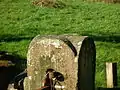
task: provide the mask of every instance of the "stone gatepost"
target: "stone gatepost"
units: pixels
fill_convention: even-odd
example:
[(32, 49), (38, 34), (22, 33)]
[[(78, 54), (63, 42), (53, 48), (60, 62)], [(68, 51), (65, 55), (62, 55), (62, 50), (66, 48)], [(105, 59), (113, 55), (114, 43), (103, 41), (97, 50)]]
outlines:
[(94, 42), (92, 38), (86, 36), (68, 35), (58, 35), (60, 36), (55, 35), (43, 36), (37, 35), (31, 42), (28, 51), (27, 58), (27, 62), (28, 76), (29, 77), (25, 78), (24, 85), (24, 89), (27, 90), (36, 90), (42, 86), (42, 82), (46, 73), (45, 73), (47, 69), (51, 68), (63, 74), (64, 78), (64, 82), (60, 82), (61, 88), (56, 88), (56, 90), (94, 90), (95, 86), (95, 69), (96, 51)]

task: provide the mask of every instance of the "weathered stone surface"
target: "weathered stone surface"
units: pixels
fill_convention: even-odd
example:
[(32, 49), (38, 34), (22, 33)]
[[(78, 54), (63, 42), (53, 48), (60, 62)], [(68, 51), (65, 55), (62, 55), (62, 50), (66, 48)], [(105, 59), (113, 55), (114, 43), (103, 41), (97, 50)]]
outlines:
[[(34, 38), (30, 44), (27, 56), (27, 64), (28, 74), (28, 78), (26, 78), (24, 83), (25, 89), (26, 90), (35, 90), (40, 87), (42, 86), (42, 82), (44, 78), (45, 74), (45, 72), (48, 68), (52, 68), (57, 71), (62, 73), (63, 74), (65, 79), (64, 82), (61, 82), (62, 87), (63, 85), (63, 90), (94, 90), (95, 66), (95, 59), (96, 55), (94, 42), (91, 38), (85, 36), (69, 35), (61, 35), (57, 36), (54, 35), (50, 36), (38, 36)], [(58, 89), (56, 90), (62, 90), (60, 89), (56, 88)], [(85, 86), (86, 85), (88, 86)]]

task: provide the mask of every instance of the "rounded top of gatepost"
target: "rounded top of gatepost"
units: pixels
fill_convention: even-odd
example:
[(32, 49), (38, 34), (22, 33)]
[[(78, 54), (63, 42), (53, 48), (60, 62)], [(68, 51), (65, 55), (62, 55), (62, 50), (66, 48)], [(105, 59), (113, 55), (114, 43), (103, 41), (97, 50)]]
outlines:
[[(88, 64), (88, 66), (90, 66), (90, 70), (86, 69), (83, 68), (85, 64), (87, 62), (86, 60), (88, 59), (89, 63), (93, 62), (95, 57), (95, 47), (94, 42), (92, 38), (87, 36), (69, 35), (48, 35), (40, 36), (42, 35), (37, 35), (30, 43), (27, 55), (27, 62), (28, 74), (28, 78), (26, 82), (30, 84), (28, 85), (26, 85), (25, 90), (32, 90), (36, 88), (38, 88), (42, 86), (42, 82), (47, 69), (50, 68), (54, 69), (56, 71), (61, 73), (64, 77), (64, 81), (60, 83), (63, 90), (76, 90), (77, 84), (79, 84), (79, 80), (81, 80), (81, 78), (79, 78), (78, 73), (84, 79), (83, 75), (81, 75), (81, 71), (83, 74), (84, 70), (83, 72), (80, 68), (82, 68), (87, 71), (93, 70), (91, 65)], [(58, 83), (56, 87), (60, 87)], [(57, 90), (61, 90), (59, 89), (57, 88)], [(82, 62), (85, 61), (86, 61), (86, 62)], [(88, 74), (87, 72), (85, 73)], [(91, 75), (90, 77), (92, 77)]]

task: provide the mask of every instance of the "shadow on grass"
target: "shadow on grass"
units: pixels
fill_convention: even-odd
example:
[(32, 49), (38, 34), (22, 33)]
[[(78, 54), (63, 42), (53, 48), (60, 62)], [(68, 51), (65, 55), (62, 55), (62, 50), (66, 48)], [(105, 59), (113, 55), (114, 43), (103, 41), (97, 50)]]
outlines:
[(26, 59), (23, 58), (18, 55), (12, 54), (13, 53), (9, 53), (5, 51), (0, 51), (0, 90), (7, 90), (8, 85), (16, 75), (22, 71), (24, 70), (21, 68), (21, 66), (23, 63), (22, 61), (24, 61), (24, 64), (26, 63)]
[(107, 35), (109, 36), (91, 36), (93, 37), (95, 41), (100, 41), (107, 42), (120, 43), (120, 36), (113, 36), (109, 35), (111, 36)]
[(93, 38), (95, 42), (96, 41), (108, 42), (119, 43), (120, 43), (120, 34), (116, 34), (118, 35), (114, 34), (110, 34), (106, 35), (108, 34), (104, 34), (96, 35), (98, 34), (94, 35), (87, 33), (85, 33), (81, 35), (85, 36), (89, 36)]
[[(84, 33), (83, 32), (82, 36), (88, 36), (92, 37), (95, 41), (110, 42), (116, 43), (120, 43), (120, 34), (116, 35), (114, 34), (107, 34), (109, 35), (105, 34), (103, 34), (97, 35), (99, 34), (93, 35), (88, 33), (90, 32), (86, 33), (88, 32)], [(9, 34), (7, 35), (8, 34), (4, 35), (1, 35), (0, 38), (0, 42), (10, 42), (14, 41), (15, 42), (23, 40), (31, 40), (36, 36), (29, 36), (21, 35), (21, 36)]]
[(22, 36), (17, 35), (7, 34), (3, 35), (0, 35), (0, 42), (10, 42), (14, 41), (15, 42), (23, 40), (30, 40), (34, 37), (33, 36), (29, 36), (21, 35)]

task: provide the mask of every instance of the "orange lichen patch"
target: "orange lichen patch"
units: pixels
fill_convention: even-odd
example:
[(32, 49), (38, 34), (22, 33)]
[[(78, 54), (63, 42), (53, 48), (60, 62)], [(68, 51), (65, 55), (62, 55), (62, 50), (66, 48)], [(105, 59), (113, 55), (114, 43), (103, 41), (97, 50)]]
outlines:
[(4, 60), (0, 60), (0, 67), (6, 67), (13, 66), (16, 65), (11, 62), (12, 61)]

